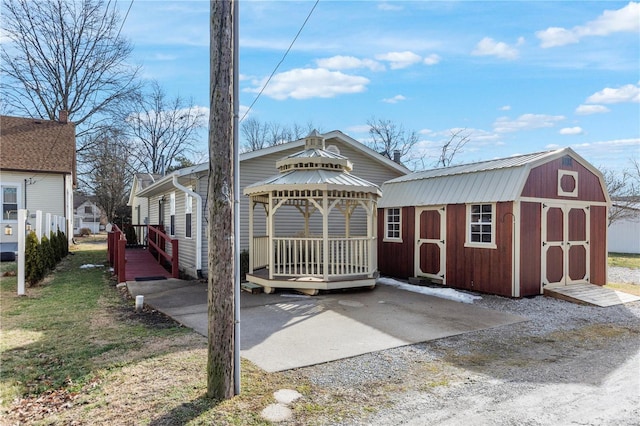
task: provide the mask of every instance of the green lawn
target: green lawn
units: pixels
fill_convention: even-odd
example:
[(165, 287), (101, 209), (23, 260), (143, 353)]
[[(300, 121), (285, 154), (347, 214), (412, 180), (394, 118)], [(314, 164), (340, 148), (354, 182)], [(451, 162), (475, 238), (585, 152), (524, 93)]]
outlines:
[(634, 269), (640, 269), (640, 254), (629, 254), (613, 253), (609, 253), (608, 262), (609, 266), (624, 267)]

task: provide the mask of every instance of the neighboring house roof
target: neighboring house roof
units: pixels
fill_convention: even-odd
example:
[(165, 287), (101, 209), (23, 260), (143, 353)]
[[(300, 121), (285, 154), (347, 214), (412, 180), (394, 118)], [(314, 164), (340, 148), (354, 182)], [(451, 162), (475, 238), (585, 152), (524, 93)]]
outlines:
[(19, 171), (40, 172), (72, 174), (75, 182), (76, 161), (75, 124), (65, 121), (57, 121), (29, 118), (12, 117), (2, 115), (0, 119), (0, 169)]
[(128, 206), (132, 206), (133, 204), (135, 195), (140, 191), (143, 190), (162, 178), (163, 176), (159, 174), (147, 173), (135, 173), (134, 178), (129, 197)]
[[(397, 171), (403, 174), (411, 172), (403, 165), (399, 164), (369, 148), (363, 144), (337, 130), (318, 135), (323, 137), (329, 146), (332, 139), (338, 139), (342, 142), (362, 152), (380, 165)], [(137, 193), (133, 187), (130, 201), (134, 195), (146, 197), (156, 192), (163, 191), (172, 187), (171, 181), (173, 175), (177, 175), (178, 177), (201, 173), (208, 173), (209, 162), (205, 162), (198, 165), (177, 170), (161, 178), (154, 184), (144, 189), (138, 189)], [(299, 147), (304, 150), (305, 142), (305, 138), (262, 149), (239, 154), (240, 162), (263, 156), (280, 152)], [(343, 157), (338, 154), (333, 154), (333, 156)]]
[(386, 182), (382, 186), (383, 195), (378, 207), (392, 207), (455, 204), (475, 202), (491, 202), (514, 201), (520, 196), (530, 170), (537, 166), (561, 157), (569, 155), (599, 177), (601, 183), (605, 182), (601, 173), (570, 148), (535, 153), (424, 171), (396, 178)]

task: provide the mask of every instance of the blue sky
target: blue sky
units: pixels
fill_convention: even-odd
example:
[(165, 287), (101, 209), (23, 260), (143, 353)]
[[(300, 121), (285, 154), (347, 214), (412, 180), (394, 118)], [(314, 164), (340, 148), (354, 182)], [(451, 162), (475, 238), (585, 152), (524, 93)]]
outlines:
[[(368, 139), (366, 122), (373, 117), (389, 120), (421, 135), (414, 152), (428, 166), (436, 162), (438, 150), (453, 129), (465, 128), (471, 139), (455, 162), (470, 162), (569, 146), (596, 166), (617, 170), (630, 166), (630, 158), (640, 159), (640, 2), (599, 1), (429, 1), (319, 1), (304, 29), (269, 85), (248, 114), (263, 122), (313, 124), (321, 131), (339, 130), (365, 143)], [(169, 95), (193, 98), (195, 104), (207, 108), (209, 85), (209, 1), (134, 1), (121, 32), (134, 43), (133, 60), (142, 65), (143, 77), (158, 80)], [(240, 101), (243, 114), (286, 51), (316, 1), (240, 1)], [(124, 15), (131, 2), (122, 0), (119, 5)], [(205, 134), (201, 150), (207, 151)]]

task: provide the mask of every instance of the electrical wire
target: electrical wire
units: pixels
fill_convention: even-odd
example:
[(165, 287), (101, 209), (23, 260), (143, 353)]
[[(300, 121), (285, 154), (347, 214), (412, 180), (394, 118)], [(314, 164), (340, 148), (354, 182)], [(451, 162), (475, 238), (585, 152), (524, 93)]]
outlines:
[(262, 94), (281, 65), (284, 61), (296, 41), (313, 13), (320, 0), (316, 0), (314, 4), (300, 28), (281, 59), (276, 66), (259, 92), (256, 97), (247, 109), (239, 121), (243, 121)]

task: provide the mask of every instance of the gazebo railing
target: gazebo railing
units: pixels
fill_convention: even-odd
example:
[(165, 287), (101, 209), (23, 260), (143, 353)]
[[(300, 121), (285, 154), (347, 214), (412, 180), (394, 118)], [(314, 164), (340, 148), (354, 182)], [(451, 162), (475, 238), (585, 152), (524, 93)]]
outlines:
[[(273, 239), (273, 260), (272, 271), (273, 275), (300, 277), (304, 276), (323, 277), (326, 269), (328, 276), (341, 276), (360, 275), (372, 273), (369, 269), (369, 254), (371, 239), (366, 237), (332, 237), (328, 239), (328, 260), (325, 266), (323, 238), (279, 237)], [(264, 248), (268, 248), (268, 238), (267, 244)], [(269, 253), (266, 249), (263, 253)]]

